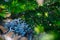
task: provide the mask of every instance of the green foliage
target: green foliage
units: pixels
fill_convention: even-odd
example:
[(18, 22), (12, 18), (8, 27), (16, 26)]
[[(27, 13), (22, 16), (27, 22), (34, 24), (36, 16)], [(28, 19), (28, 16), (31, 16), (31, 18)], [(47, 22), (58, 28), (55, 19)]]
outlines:
[[(47, 31), (57, 31), (55, 30), (60, 31), (60, 0), (45, 0), (43, 6), (38, 6), (37, 2), (35, 1), (37, 0), (13, 0), (6, 2), (5, 2), (1, 0), (0, 3), (1, 3), (0, 6), (2, 3), (3, 7), (5, 4), (5, 9), (1, 7), (0, 10), (2, 8), (4, 10), (8, 10), (8, 12), (10, 12), (12, 17), (14, 18), (19, 17), (20, 17), (25, 20), (26, 20), (27, 23), (31, 25), (33, 29), (35, 29), (33, 28), (37, 26), (35, 25), (39, 25), (42, 24), (44, 29), (42, 30)], [(5, 17), (5, 12), (0, 12), (0, 16)], [(41, 27), (40, 25), (39, 27)]]
[(13, 0), (9, 2), (4, 2), (7, 7), (7, 8), (10, 12), (17, 13), (22, 12), (28, 10), (34, 10), (37, 6), (36, 2), (34, 1), (36, 0), (31, 1), (33, 0), (24, 0), (26, 1), (22, 0)]

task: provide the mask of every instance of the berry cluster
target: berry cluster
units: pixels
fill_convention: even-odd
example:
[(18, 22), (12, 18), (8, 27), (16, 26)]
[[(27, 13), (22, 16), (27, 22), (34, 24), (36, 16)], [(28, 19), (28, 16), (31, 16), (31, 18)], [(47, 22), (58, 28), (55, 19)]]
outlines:
[(8, 32), (14, 31), (12, 32), (19, 34), (17, 35), (25, 36), (25, 34), (29, 34), (31, 31), (32, 30), (30, 26), (29, 28), (29, 25), (23, 20), (19, 18), (17, 19), (15, 19), (10, 22), (6, 22), (4, 26), (6, 28), (9, 30)]

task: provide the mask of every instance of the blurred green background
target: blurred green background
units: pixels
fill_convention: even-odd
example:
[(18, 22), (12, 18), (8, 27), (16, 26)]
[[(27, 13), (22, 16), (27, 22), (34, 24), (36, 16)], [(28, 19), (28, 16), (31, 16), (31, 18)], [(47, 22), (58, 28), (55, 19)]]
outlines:
[[(7, 15), (10, 15), (11, 14), (11, 16), (9, 16), (11, 19), (19, 18), (19, 17), (26, 21), (28, 24), (31, 25), (32, 29), (34, 30), (35, 33), (34, 33), (34, 38), (37, 38), (37, 39), (34, 39), (34, 40), (60, 40), (60, 0), (44, 0), (43, 4), (38, 5), (38, 2), (36, 0), (0, 0), (0, 20), (3, 20), (6, 19), (8, 17)], [(39, 36), (39, 35), (42, 35), (42, 36)], [(38, 38), (40, 37), (41, 39)], [(36, 36), (36, 37), (35, 37)], [(38, 36), (38, 37), (37, 37)]]

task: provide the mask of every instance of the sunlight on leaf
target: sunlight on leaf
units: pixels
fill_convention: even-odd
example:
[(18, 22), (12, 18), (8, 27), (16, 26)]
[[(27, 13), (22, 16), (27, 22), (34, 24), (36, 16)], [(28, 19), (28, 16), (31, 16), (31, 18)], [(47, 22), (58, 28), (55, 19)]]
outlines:
[(45, 12), (44, 16), (45, 14), (45, 17), (48, 17), (48, 12)]
[(4, 5), (0, 5), (0, 8), (5, 9), (5, 6)]
[(44, 31), (44, 29), (42, 25), (37, 25), (34, 29), (37, 34), (39, 34), (39, 33)]

